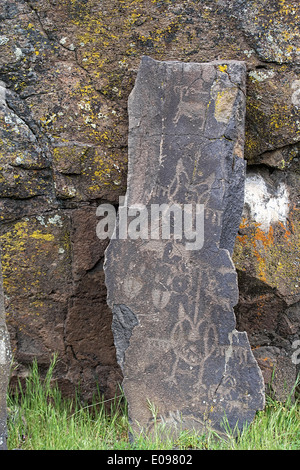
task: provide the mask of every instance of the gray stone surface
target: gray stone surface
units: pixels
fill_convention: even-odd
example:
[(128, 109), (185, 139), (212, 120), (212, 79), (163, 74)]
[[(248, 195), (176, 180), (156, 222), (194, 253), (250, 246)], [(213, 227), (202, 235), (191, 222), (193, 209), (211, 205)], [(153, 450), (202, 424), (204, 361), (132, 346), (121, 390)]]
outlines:
[(3, 292), (2, 281), (2, 277), (1, 264), (0, 267), (0, 450), (6, 450), (7, 428), (7, 411), (6, 398), (9, 376), (10, 367), (11, 359), (11, 354), (9, 337), (5, 321), (5, 313)]
[(246, 333), (236, 331), (233, 308), (238, 300), (237, 276), (231, 256), (243, 206), (245, 164), (243, 160), (246, 64), (237, 61), (202, 63), (160, 62), (144, 57), (140, 66), (135, 86), (129, 98), (129, 162), (128, 187), (124, 206), (145, 205), (149, 213), (151, 204), (204, 204), (204, 244), (197, 250), (187, 249), (187, 238), (121, 240), (117, 237), (111, 241), (106, 251), (105, 268), (108, 302), (114, 316), (112, 325), (118, 360), (124, 375), (123, 386), (128, 403), (129, 415), (134, 430), (152, 430), (154, 421), (149, 402), (157, 409), (156, 422), (163, 423), (172, 430), (180, 426), (202, 430), (208, 425), (220, 431), (225, 413), (231, 427), (241, 427), (252, 420), (257, 410), (264, 407), (264, 384), (262, 374), (252, 353)]

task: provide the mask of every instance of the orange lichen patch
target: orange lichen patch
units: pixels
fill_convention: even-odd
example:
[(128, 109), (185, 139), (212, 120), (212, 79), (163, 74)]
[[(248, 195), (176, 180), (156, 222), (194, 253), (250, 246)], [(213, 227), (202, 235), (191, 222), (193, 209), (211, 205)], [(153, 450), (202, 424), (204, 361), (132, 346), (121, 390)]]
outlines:
[(300, 256), (300, 230), (299, 211), (295, 207), (290, 210), (288, 224), (286, 227), (281, 221), (271, 225), (268, 231), (264, 231), (258, 223), (243, 218), (240, 227), (240, 233), (237, 237), (233, 258), (238, 269), (249, 273), (272, 287), (277, 288), (279, 292), (285, 295), (294, 295), (300, 292), (299, 272)]
[(267, 300), (265, 295), (260, 295), (256, 304), (256, 316), (259, 317), (264, 315), (266, 302)]
[(245, 245), (247, 241), (248, 238), (247, 235), (237, 235), (237, 240), (240, 244)]
[(282, 228), (283, 234), (284, 239), (289, 243), (291, 243), (291, 239), (292, 235), (291, 231), (287, 229), (286, 228), (282, 222), (278, 221), (278, 225)]

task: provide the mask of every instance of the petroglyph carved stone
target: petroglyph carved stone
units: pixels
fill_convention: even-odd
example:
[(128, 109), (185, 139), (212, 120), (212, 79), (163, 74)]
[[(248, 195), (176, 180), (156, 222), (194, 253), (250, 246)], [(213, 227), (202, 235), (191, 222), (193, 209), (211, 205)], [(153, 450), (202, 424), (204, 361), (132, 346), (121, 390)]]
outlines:
[(245, 64), (237, 61), (201, 63), (160, 62), (144, 57), (140, 66), (135, 86), (129, 98), (129, 163), (128, 186), (125, 203), (129, 207), (142, 203), (149, 211), (152, 204), (204, 204), (204, 240), (197, 248), (187, 249), (187, 237), (177, 238), (172, 233), (170, 239), (113, 239), (106, 250), (105, 269), (109, 305), (114, 313), (113, 330), (118, 359), (124, 374), (123, 386), (129, 407), (129, 415), (134, 429), (152, 429), (154, 422), (148, 403), (152, 403), (158, 411), (157, 421), (173, 429), (181, 423), (184, 427), (202, 430), (208, 425), (220, 430), (225, 413), (231, 427), (243, 425), (252, 420), (257, 410), (264, 407), (264, 384), (261, 372), (251, 351), (246, 333), (236, 331), (233, 308), (238, 300), (237, 276), (231, 257), (244, 202), (244, 176), (245, 164), (243, 158), (245, 100)]

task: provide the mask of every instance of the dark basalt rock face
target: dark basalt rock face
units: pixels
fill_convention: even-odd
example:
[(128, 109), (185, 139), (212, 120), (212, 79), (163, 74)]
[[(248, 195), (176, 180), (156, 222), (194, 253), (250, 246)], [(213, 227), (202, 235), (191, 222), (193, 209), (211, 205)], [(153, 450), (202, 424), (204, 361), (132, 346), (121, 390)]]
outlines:
[(153, 417), (149, 408), (149, 402), (157, 409), (157, 419), (172, 429), (181, 423), (186, 428), (204, 429), (207, 425), (219, 430), (225, 413), (230, 425), (241, 427), (252, 420), (257, 410), (264, 407), (264, 384), (261, 372), (253, 355), (245, 332), (235, 330), (235, 316), (233, 310), (238, 301), (237, 275), (231, 257), (243, 207), (245, 164), (243, 159), (246, 69), (244, 63), (235, 61), (205, 63), (159, 62), (144, 56), (139, 69), (135, 86), (129, 98), (129, 168), (127, 192), (122, 210), (137, 208), (151, 214), (152, 206), (161, 204), (184, 209), (189, 204), (194, 208), (203, 207), (203, 218), (195, 219), (197, 234), (192, 240), (191, 233), (183, 230), (180, 238), (175, 214), (171, 224), (170, 238), (151, 237), (153, 220), (149, 215), (151, 230), (140, 231), (140, 238), (130, 236), (133, 222), (128, 216), (128, 239), (118, 238), (118, 228), (106, 251), (105, 271), (109, 305), (113, 312), (113, 330), (118, 359), (124, 374), (123, 386), (129, 407), (129, 416), (135, 430), (153, 428)]
[(1, 264), (0, 267), (0, 450), (6, 450), (7, 428), (7, 415), (6, 402), (7, 390), (9, 379), (10, 368), (11, 362), (11, 352), (9, 336), (6, 326), (5, 319), (4, 299), (3, 294), (2, 279), (2, 275)]

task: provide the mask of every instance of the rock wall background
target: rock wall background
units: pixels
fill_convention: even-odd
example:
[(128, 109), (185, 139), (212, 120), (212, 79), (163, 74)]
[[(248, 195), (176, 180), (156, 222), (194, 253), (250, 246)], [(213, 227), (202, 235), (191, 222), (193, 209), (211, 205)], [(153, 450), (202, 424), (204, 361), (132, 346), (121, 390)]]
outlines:
[(113, 396), (121, 375), (116, 362), (111, 329), (111, 313), (107, 306), (102, 265), (105, 245), (96, 238), (96, 206), (104, 200), (118, 204), (118, 197), (125, 194), (127, 159), (127, 98), (133, 86), (141, 55), (148, 55), (158, 60), (207, 61), (218, 59), (236, 59), (246, 61), (248, 70), (245, 159), (249, 162), (244, 214), (235, 249), (235, 261), (239, 274), (240, 301), (236, 308), (238, 329), (248, 331), (250, 342), (268, 383), (276, 366), (273, 388), (279, 397), (285, 396), (284, 384), (291, 385), (296, 378), (297, 366), (292, 362), (293, 344), (300, 336), (299, 240), (300, 234), (299, 213), (300, 77), (299, 2), (294, 0), (165, 0), (1, 0), (0, 12), (0, 207), (2, 258), (7, 317), (16, 367), (12, 379), (26, 376), (29, 363), (36, 357), (42, 370), (47, 368), (53, 352), (58, 352), (59, 360), (56, 375), (65, 394), (72, 394), (79, 382), (83, 397), (89, 398), (98, 384), (108, 399)]

